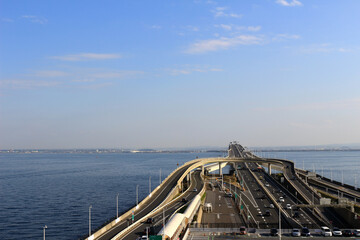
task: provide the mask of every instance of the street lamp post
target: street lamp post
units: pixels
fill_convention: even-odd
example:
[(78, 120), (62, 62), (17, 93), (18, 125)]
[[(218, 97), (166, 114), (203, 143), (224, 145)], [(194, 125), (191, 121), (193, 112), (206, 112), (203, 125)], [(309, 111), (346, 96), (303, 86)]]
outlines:
[(279, 240), (281, 240), (281, 204), (279, 204)]
[(138, 189), (139, 185), (137, 185), (136, 188), (136, 208), (138, 208)]
[(117, 211), (116, 209), (117, 212), (117, 215), (116, 215), (118, 219), (118, 200), (119, 194), (118, 192), (116, 198), (117, 202), (116, 207)]
[(89, 238), (91, 235), (91, 213), (92, 205), (90, 205), (89, 208)]
[(149, 176), (149, 195), (151, 198), (151, 176)]
[(161, 169), (160, 167), (159, 180), (159, 186), (161, 183)]
[(43, 240), (45, 240), (45, 230), (47, 227), (47, 226), (46, 224), (43, 228)]

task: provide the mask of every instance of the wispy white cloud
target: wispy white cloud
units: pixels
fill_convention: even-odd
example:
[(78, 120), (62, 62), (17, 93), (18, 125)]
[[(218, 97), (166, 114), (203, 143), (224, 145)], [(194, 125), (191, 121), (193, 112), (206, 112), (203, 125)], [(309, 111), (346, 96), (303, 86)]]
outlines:
[(260, 31), (262, 27), (260, 26), (248, 26), (247, 29), (249, 31), (255, 32)]
[(87, 78), (94, 79), (122, 79), (142, 75), (145, 73), (142, 71), (134, 71), (125, 70), (121, 71), (103, 71), (91, 73), (90, 72), (87, 76)]
[(162, 26), (158, 25), (153, 25), (149, 28), (154, 29), (162, 29)]
[(215, 27), (225, 29), (223, 30), (231, 31), (232, 30), (232, 26), (231, 25), (223, 24), (218, 24), (220, 25), (215, 25)]
[(237, 35), (239, 36), (229, 38), (225, 37), (223, 37), (216, 39), (201, 40), (194, 43), (189, 47), (188, 46), (187, 50), (184, 52), (189, 54), (204, 53), (208, 52), (221, 50), (226, 49), (239, 45), (248, 45), (261, 44), (263, 40), (262, 38), (256, 36), (250, 35)]
[(229, 9), (226, 7), (217, 7), (211, 12), (213, 12), (215, 17), (226, 17), (237, 18), (241, 18), (242, 16), (241, 14), (237, 14), (232, 12), (226, 11)]
[(303, 5), (300, 1), (296, 0), (276, 0), (276, 4), (277, 3), (283, 6), (292, 7), (297, 6), (301, 6)]
[(23, 15), (22, 17), (23, 19), (27, 19), (29, 21), (33, 23), (44, 24), (45, 24), (49, 21), (46, 18), (32, 15)]
[(0, 80), (0, 86), (1, 88), (20, 89), (29, 89), (38, 88), (51, 87), (55, 87), (61, 85), (62, 83), (58, 81), (35, 80), (24, 79), (3, 79), (5, 80)]
[(198, 32), (199, 30), (199, 28), (195, 26), (189, 25), (185, 27), (187, 28), (186, 29), (189, 31)]
[(92, 86), (96, 88), (108, 86), (120, 80), (125, 80), (132, 79), (145, 73), (141, 71), (121, 70), (113, 70), (90, 68), (71, 68), (66, 71), (54, 70), (33, 71), (28, 74), (24, 74), (19, 77), (4, 79), (0, 79), (0, 88), (13, 89), (32, 89), (36, 88), (59, 87), (67, 87), (84, 88)]
[(243, 31), (256, 32), (261, 30), (261, 26), (239, 26), (231, 24), (217, 24), (213, 27), (224, 29), (222, 30), (231, 31)]
[(14, 22), (14, 20), (9, 18), (2, 18), (1, 21), (4, 22)]
[(213, 68), (205, 66), (183, 66), (181, 67), (165, 69), (165, 71), (169, 73), (171, 75), (186, 75), (194, 73), (201, 73), (216, 72), (220, 72), (224, 70), (220, 68)]
[(290, 34), (278, 34), (272, 38), (274, 39), (272, 40), (277, 41), (281, 41), (295, 39), (300, 39), (300, 35)]
[(97, 60), (101, 60), (118, 59), (122, 57), (121, 55), (117, 54), (107, 54), (101, 53), (103, 54), (95, 53), (81, 53), (77, 54), (73, 54), (60, 56), (53, 56), (49, 58), (58, 60), (67, 61), (78, 61)]
[(43, 71), (38, 71), (31, 75), (38, 77), (61, 77), (69, 75), (69, 73), (63, 71), (51, 70), (47, 70)]

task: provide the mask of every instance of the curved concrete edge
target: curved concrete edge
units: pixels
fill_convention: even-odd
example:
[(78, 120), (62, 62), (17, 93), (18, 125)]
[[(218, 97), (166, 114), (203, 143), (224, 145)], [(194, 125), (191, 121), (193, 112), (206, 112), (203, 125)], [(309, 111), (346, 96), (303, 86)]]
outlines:
[[(169, 178), (175, 174), (182, 168), (186, 166), (191, 164), (191, 163), (199, 161), (199, 159), (197, 159), (187, 162), (180, 167), (179, 167), (174, 170), (162, 181), (160, 185), (155, 188), (151, 193), (151, 196), (150, 194), (145, 198), (136, 206), (132, 208), (126, 212), (97, 231), (87, 238), (84, 240), (93, 240), (98, 238), (115, 226), (122, 223), (125, 220), (131, 216), (133, 211), (135, 212), (151, 199), (153, 195), (157, 193), (167, 182)], [(163, 202), (158, 206), (161, 206), (166, 201), (171, 193), (172, 192), (170, 192)]]
[[(257, 159), (230, 158), (229, 157), (223, 158), (210, 158), (196, 159), (186, 162), (182, 166), (177, 168), (166, 177), (159, 186), (154, 189), (151, 194), (152, 195), (161, 189), (170, 177), (174, 175), (178, 170), (184, 167), (192, 165), (183, 174), (178, 181), (177, 186), (180, 186), (182, 181), (188, 173), (194, 169), (199, 167), (209, 162), (227, 162), (232, 160), (239, 161), (244, 161), (244, 160), (252, 162), (263, 162), (270, 161), (273, 163), (281, 163), (281, 161), (286, 161), (290, 163), (294, 166), (293, 162), (289, 160), (269, 159), (265, 159), (261, 158)], [(136, 206), (120, 216), (120, 217), (114, 220), (102, 228), (97, 231), (84, 240), (93, 240), (99, 237), (116, 225), (122, 223), (120, 222), (132, 215), (132, 212), (138, 210), (137, 207), (139, 208), (143, 205), (151, 198), (149, 194), (145, 199), (144, 199)], [(164, 202), (159, 205), (160, 207)]]
[[(189, 191), (190, 189), (189, 187), (188, 189), (175, 198), (168, 202), (168, 203), (160, 205), (142, 218), (137, 221), (113, 237), (111, 240), (118, 240), (123, 238), (131, 231), (135, 228), (139, 226), (140, 223), (144, 221), (148, 218), (160, 212), (164, 208), (183, 197), (183, 195)], [(175, 186), (172, 191), (173, 192), (176, 188), (177, 190), (177, 186)], [(166, 197), (168, 198), (170, 197), (171, 199), (171, 195), (170, 194)], [(183, 175), (187, 176), (187, 172), (185, 175), (185, 172)], [(166, 201), (165, 199), (164, 202)]]

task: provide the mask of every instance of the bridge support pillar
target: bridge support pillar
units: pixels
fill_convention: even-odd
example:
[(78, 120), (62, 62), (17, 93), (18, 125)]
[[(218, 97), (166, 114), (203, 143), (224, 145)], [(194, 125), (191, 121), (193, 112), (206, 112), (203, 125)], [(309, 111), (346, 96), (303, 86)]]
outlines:
[(222, 175), (222, 171), (221, 162), (219, 162), (219, 172), (220, 178)]
[(201, 172), (204, 176), (204, 165), (203, 164), (201, 168)]
[(269, 162), (268, 167), (268, 174), (271, 175), (271, 164)]

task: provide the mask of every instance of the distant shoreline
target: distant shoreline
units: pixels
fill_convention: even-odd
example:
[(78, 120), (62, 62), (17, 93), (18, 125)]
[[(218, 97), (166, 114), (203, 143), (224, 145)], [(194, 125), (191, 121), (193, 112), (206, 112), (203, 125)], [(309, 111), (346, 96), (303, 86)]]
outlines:
[[(47, 149), (16, 149), (12, 150), (0, 150), (0, 154), (7, 154), (16, 153), (29, 154), (52, 153), (54, 154), (59, 153), (84, 153), (93, 154), (116, 153), (131, 153), (135, 154), (154, 153), (204, 153), (209, 152), (209, 153), (213, 152), (218, 153), (227, 153), (227, 149), (219, 150), (210, 150), (212, 149), (206, 150), (155, 150), (151, 149), (141, 150), (132, 150), (110, 149), (55, 149), (51, 150)], [(311, 152), (330, 152), (334, 151), (339, 152), (360, 151), (360, 149), (356, 148), (352, 149), (351, 148), (347, 149), (332, 149), (327, 149), (256, 149), (251, 151), (254, 152)]]

